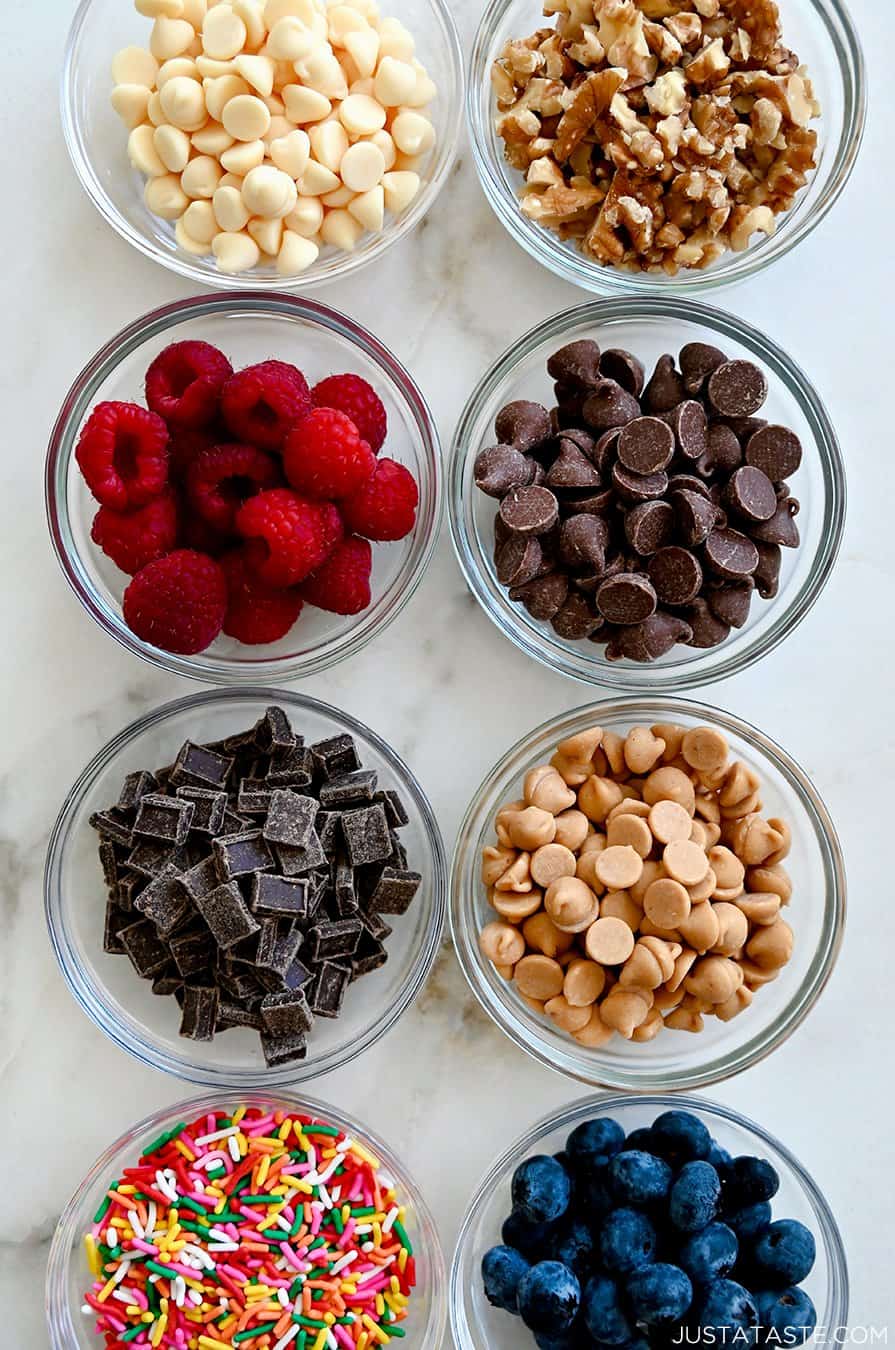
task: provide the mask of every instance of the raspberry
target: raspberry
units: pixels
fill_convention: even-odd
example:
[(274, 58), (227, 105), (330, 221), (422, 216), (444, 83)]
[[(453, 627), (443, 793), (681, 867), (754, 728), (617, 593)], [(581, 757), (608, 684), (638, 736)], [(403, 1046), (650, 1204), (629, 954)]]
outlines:
[(338, 511), (332, 504), (312, 501), (288, 489), (272, 489), (250, 498), (237, 512), (236, 525), (242, 535), (258, 542), (249, 555), (257, 575), (270, 586), (289, 587), (302, 580), (322, 564), (342, 536), (342, 526)]
[(285, 362), (271, 360), (245, 368), (232, 376), (224, 386), (221, 401), (221, 408), (226, 425), (236, 438), (267, 450), (280, 450), (291, 426), (309, 411), (311, 406), (310, 392), (305, 378), (297, 368)]
[(312, 390), (312, 399), (315, 407), (325, 407), (341, 411), (353, 421), (361, 436), (376, 454), (381, 448), (387, 435), (387, 415), (384, 405), (369, 383), (358, 375), (348, 373), (328, 377), (318, 383)]
[(372, 549), (368, 540), (353, 536), (340, 542), (321, 567), (302, 584), (301, 593), (307, 602), (321, 609), (343, 615), (358, 614), (367, 608), (371, 601), (370, 578), (372, 566)]
[(214, 428), (194, 430), (175, 430), (171, 432), (169, 442), (169, 476), (172, 482), (180, 482), (185, 476), (189, 466), (200, 451), (227, 440), (226, 431), (216, 435)]
[(219, 531), (188, 509), (181, 511), (181, 526), (178, 536), (178, 546), (184, 548), (207, 554), (215, 558), (233, 548), (234, 544), (233, 532), (226, 533)]
[(347, 496), (358, 490), (374, 473), (377, 461), (369, 445), (360, 436), (353, 422), (343, 413), (327, 408), (319, 408), (314, 410), (290, 431), (284, 448), (283, 463), (286, 476), (292, 486), (309, 497), (326, 500)]
[(171, 551), (177, 543), (177, 502), (174, 493), (169, 489), (145, 505), (128, 512), (119, 512), (105, 506), (99, 508), (93, 522), (91, 538), (122, 571), (133, 575), (147, 565)]
[(124, 593), (123, 608), (125, 621), (136, 636), (165, 651), (188, 655), (199, 653), (211, 644), (221, 631), (227, 607), (227, 589), (224, 574), (217, 562), (202, 553), (181, 549), (147, 565), (132, 580)]
[(202, 519), (219, 531), (230, 532), (234, 531), (236, 513), (246, 499), (282, 481), (277, 462), (269, 455), (253, 446), (228, 443), (201, 450), (189, 466), (186, 477), (186, 495), (189, 503)]
[(245, 549), (236, 549), (227, 553), (220, 561), (228, 586), (228, 605), (223, 627), (223, 632), (245, 644), (256, 645), (276, 642), (287, 634), (300, 615), (304, 602), (297, 589), (284, 589), (271, 587), (259, 579), (250, 563)]
[(195, 430), (210, 424), (216, 415), (222, 388), (233, 372), (229, 360), (218, 349), (203, 341), (181, 341), (170, 345), (156, 357), (147, 370), (145, 381), (145, 397), (150, 409), (164, 418), (171, 428)]
[(378, 459), (375, 473), (356, 493), (340, 502), (340, 508), (345, 527), (350, 531), (376, 541), (394, 541), (404, 537), (413, 529), (419, 496), (417, 485), (413, 477), (405, 467), (388, 458)]
[(163, 420), (154, 413), (134, 404), (119, 402), (103, 402), (96, 406), (82, 429), (76, 452), (76, 459), (89, 489), (99, 503), (118, 511), (125, 511), (142, 505), (161, 493), (167, 483), (168, 463), (168, 430)]

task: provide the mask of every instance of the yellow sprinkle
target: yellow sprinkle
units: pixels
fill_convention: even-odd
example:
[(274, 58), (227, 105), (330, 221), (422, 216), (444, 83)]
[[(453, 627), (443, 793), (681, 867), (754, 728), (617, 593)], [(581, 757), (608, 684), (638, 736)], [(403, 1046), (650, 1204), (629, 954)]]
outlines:
[(398, 1259), (398, 1267), (401, 1273), (405, 1272), (408, 1256), (407, 1249), (402, 1247)]
[(174, 1141), (175, 1148), (190, 1162), (194, 1162), (197, 1156), (179, 1139)]
[(136, 1193), (136, 1187), (131, 1184), (123, 1184), (118, 1186), (115, 1188), (120, 1194), (129, 1195)]
[(349, 1203), (342, 1206), (341, 1217), (343, 1224), (347, 1224), (351, 1214), (351, 1208)]
[(291, 1121), (287, 1118), (281, 1126), (278, 1132), (278, 1138), (282, 1141), (287, 1140), (291, 1130)]
[(377, 1293), (375, 1301), (375, 1306), (377, 1314), (380, 1318), (383, 1316), (385, 1309), (385, 1302), (381, 1293)]
[(335, 1322), (335, 1315), (331, 1312), (326, 1312), (324, 1315), (324, 1321), (328, 1326), (332, 1326)]
[(368, 1314), (364, 1313), (362, 1316), (362, 1322), (371, 1337), (381, 1344), (387, 1344), (389, 1339)]
[(91, 1234), (86, 1234), (84, 1238), (84, 1244), (86, 1257), (91, 1274), (96, 1278), (100, 1276), (100, 1265), (96, 1242)]
[(268, 1175), (270, 1167), (270, 1156), (265, 1154), (257, 1170), (256, 1182), (259, 1187), (263, 1187)]
[[(379, 1169), (380, 1163), (378, 1159), (362, 1145), (355, 1140), (352, 1140), (352, 1151), (364, 1160), (374, 1169)], [(383, 1339), (388, 1340), (385, 1336)]]
[(229, 1346), (218, 1340), (207, 1336), (201, 1335), (198, 1339), (198, 1346), (205, 1350), (232, 1350), (232, 1346)]
[(367, 1332), (362, 1332), (357, 1343), (357, 1350), (367, 1350), (369, 1339)]
[(142, 1311), (138, 1305), (127, 1305), (125, 1310), (129, 1317), (138, 1317)]
[(156, 1324), (150, 1338), (150, 1342), (153, 1347), (157, 1347), (159, 1345), (167, 1327), (167, 1316), (164, 1312)]
[(374, 1246), (377, 1248), (381, 1247), (382, 1243), (382, 1235), (381, 1224), (375, 1220), (372, 1222), (372, 1229)]
[(401, 1292), (399, 1282), (396, 1276), (392, 1275), (390, 1279), (390, 1287), (392, 1294), (398, 1294)]
[(141, 1316), (140, 1320), (145, 1324), (151, 1324), (154, 1320), (154, 1314), (149, 1311), (145, 1311)]
[(106, 1301), (115, 1287), (114, 1279), (110, 1279), (97, 1296), (98, 1301), (102, 1303)]

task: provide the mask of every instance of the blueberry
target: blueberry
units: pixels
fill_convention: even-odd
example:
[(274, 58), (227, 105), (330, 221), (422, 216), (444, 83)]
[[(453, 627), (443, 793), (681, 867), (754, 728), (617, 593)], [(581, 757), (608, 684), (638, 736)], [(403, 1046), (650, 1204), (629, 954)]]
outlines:
[(671, 1189), (669, 1204), (669, 1216), (674, 1226), (681, 1231), (689, 1233), (696, 1232), (708, 1225), (717, 1214), (721, 1192), (720, 1180), (716, 1171), (709, 1163), (702, 1161), (692, 1161), (683, 1166)]
[(704, 1285), (728, 1275), (736, 1263), (738, 1252), (738, 1242), (735, 1234), (725, 1223), (713, 1222), (701, 1231), (691, 1236), (680, 1249), (679, 1262), (694, 1284)]
[(627, 1275), (650, 1263), (654, 1259), (657, 1240), (655, 1229), (647, 1217), (633, 1209), (620, 1208), (613, 1211), (604, 1221), (600, 1233), (600, 1253), (603, 1266), (608, 1273), (615, 1275)]
[(732, 1161), (730, 1153), (725, 1149), (712, 1140), (711, 1148), (707, 1159), (719, 1172), (723, 1172), (729, 1165)]
[(813, 1267), (816, 1254), (815, 1240), (810, 1231), (797, 1220), (780, 1220), (773, 1223), (758, 1237), (753, 1250), (753, 1261), (762, 1285), (775, 1288), (797, 1285), (805, 1279)]
[(491, 1304), (514, 1314), (518, 1313), (518, 1289), (520, 1281), (530, 1268), (524, 1257), (515, 1248), (500, 1245), (492, 1248), (482, 1258), (481, 1269), (485, 1295)]
[(771, 1221), (772, 1210), (768, 1201), (745, 1206), (730, 1213), (725, 1212), (725, 1222), (737, 1235), (742, 1242), (754, 1239), (768, 1227)]
[(564, 1168), (550, 1156), (536, 1155), (525, 1160), (516, 1170), (512, 1179), (511, 1192), (514, 1209), (518, 1210), (532, 1223), (550, 1222), (560, 1217), (568, 1208), (571, 1192), (570, 1178)]
[(625, 1141), (622, 1151), (639, 1151), (649, 1153), (654, 1153), (654, 1141), (651, 1129), (647, 1127), (641, 1127), (630, 1132)]
[(608, 1167), (609, 1182), (616, 1197), (626, 1204), (648, 1205), (665, 1198), (668, 1194), (672, 1181), (672, 1170), (665, 1161), (650, 1153), (635, 1150), (621, 1152), (614, 1157)]
[(710, 1284), (704, 1292), (697, 1308), (697, 1325), (701, 1328), (711, 1328), (715, 1330), (732, 1331), (748, 1330), (758, 1326), (758, 1314), (753, 1296), (741, 1285), (729, 1279), (719, 1279)]
[(601, 1174), (590, 1176), (578, 1176), (573, 1183), (573, 1191), (572, 1208), (591, 1225), (597, 1223), (608, 1215), (614, 1206), (614, 1202), (610, 1193), (608, 1183), (608, 1168), (604, 1166)]
[(514, 1210), (503, 1223), (501, 1234), (503, 1243), (517, 1250), (530, 1261), (538, 1258), (552, 1230), (552, 1224), (532, 1223), (520, 1210)]
[(817, 1315), (813, 1302), (803, 1289), (790, 1287), (780, 1291), (762, 1291), (755, 1295), (760, 1327), (766, 1332), (773, 1332), (774, 1336), (767, 1337), (770, 1344), (793, 1345), (805, 1340), (816, 1327)]
[(653, 1326), (679, 1319), (686, 1313), (691, 1304), (693, 1293), (691, 1281), (685, 1272), (674, 1264), (657, 1263), (645, 1267), (631, 1275), (626, 1285), (628, 1300), (637, 1321)]
[(592, 1175), (604, 1168), (611, 1157), (620, 1151), (625, 1141), (625, 1134), (619, 1123), (608, 1117), (598, 1117), (584, 1122), (575, 1128), (566, 1140), (566, 1150), (573, 1172)]
[(712, 1139), (706, 1126), (692, 1113), (679, 1110), (671, 1110), (662, 1114), (653, 1122), (652, 1131), (653, 1141), (658, 1153), (673, 1165), (680, 1164), (690, 1161), (707, 1159), (712, 1147)]
[(619, 1289), (614, 1281), (604, 1276), (596, 1276), (587, 1282), (583, 1292), (583, 1311), (585, 1323), (590, 1334), (594, 1339), (607, 1345), (623, 1346), (634, 1336), (634, 1329), (628, 1319), (621, 1302)]
[(567, 1172), (569, 1169), (569, 1160), (568, 1155), (565, 1150), (561, 1150), (553, 1155), (555, 1161), (557, 1161)]
[(750, 1156), (743, 1156), (732, 1159), (724, 1174), (725, 1193), (737, 1207), (768, 1201), (778, 1192), (780, 1182), (778, 1174), (772, 1165), (764, 1159)]
[(547, 1237), (543, 1250), (544, 1259), (557, 1260), (575, 1272), (579, 1279), (586, 1278), (590, 1273), (594, 1263), (595, 1243), (591, 1228), (582, 1219), (566, 1219), (560, 1223)]
[(571, 1327), (579, 1310), (581, 1295), (580, 1283), (574, 1273), (560, 1263), (553, 1261), (543, 1261), (529, 1268), (520, 1282), (518, 1290), (518, 1307), (523, 1320), (529, 1329), (536, 1332), (560, 1333)]
[(534, 1341), (539, 1350), (594, 1350), (594, 1344), (580, 1316), (568, 1330), (561, 1332), (552, 1329), (548, 1332), (534, 1333)]

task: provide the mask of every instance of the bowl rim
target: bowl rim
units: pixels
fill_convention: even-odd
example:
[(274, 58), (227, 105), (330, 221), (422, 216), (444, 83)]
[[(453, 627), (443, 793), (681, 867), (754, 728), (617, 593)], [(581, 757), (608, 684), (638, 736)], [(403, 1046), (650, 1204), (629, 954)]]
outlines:
[[(454, 550), (468, 586), (490, 620), (518, 648), (543, 665), (583, 684), (619, 693), (693, 689), (738, 673), (769, 653), (794, 631), (820, 597), (836, 562), (844, 535), (847, 503), (846, 473), (839, 441), (826, 407), (803, 368), (776, 342), (747, 321), (714, 306), (676, 296), (655, 294), (641, 297), (618, 297), (587, 301), (547, 317), (519, 336), (492, 363), (469, 394), (453, 434), (446, 472), (449, 527)], [(552, 340), (571, 340), (578, 332), (639, 319), (664, 319), (694, 324), (716, 336), (737, 342), (774, 374), (797, 403), (811, 433), (824, 486), (823, 517), (817, 548), (802, 586), (771, 619), (775, 601), (766, 602), (767, 628), (725, 658), (726, 641), (687, 661), (656, 662), (651, 665), (608, 661), (603, 657), (586, 665), (572, 644), (555, 639), (523, 622), (501, 586), (496, 597), (483, 577), (467, 527), (465, 469), (469, 457), (481, 447), (471, 440), (475, 427), (503, 381), (538, 347)]]
[(167, 253), (129, 224), (105, 192), (83, 141), (83, 131), (74, 93), (76, 80), (75, 63), (76, 48), (96, 0), (80, 0), (67, 35), (60, 86), (60, 114), (65, 143), (79, 183), (106, 223), (144, 256), (196, 284), (226, 291), (238, 286), (243, 292), (261, 295), (291, 290), (303, 292), (351, 276), (368, 264), (380, 259), (389, 248), (408, 235), (428, 213), (447, 182), (458, 152), (465, 97), (465, 68), (459, 36), (451, 7), (445, 0), (426, 0), (436, 15), (445, 43), (454, 89), (439, 96), (444, 106), (445, 125), (436, 150), (437, 158), (416, 199), (364, 249), (344, 252), (333, 266), (322, 275), (310, 269), (292, 279), (249, 272), (231, 276), (211, 266), (202, 267), (179, 248)]
[[(777, 742), (747, 721), (711, 705), (675, 698), (645, 695), (583, 705), (552, 716), (515, 742), (488, 771), (471, 799), (458, 828), (450, 874), (450, 932), (458, 960), (468, 985), (485, 1013), (512, 1042), (538, 1062), (567, 1077), (593, 1087), (640, 1093), (683, 1092), (724, 1081), (764, 1060), (796, 1030), (810, 1012), (832, 975), (843, 939), (847, 904), (847, 887), (844, 859), (837, 833), (826, 806), (806, 772)], [(737, 736), (771, 763), (795, 794), (817, 841), (825, 880), (825, 915), (808, 974), (771, 1026), (746, 1043), (683, 1072), (658, 1069), (648, 1075), (628, 1073), (601, 1059), (599, 1053), (582, 1051), (572, 1040), (565, 1051), (532, 1034), (538, 1029), (522, 1019), (501, 990), (487, 982), (477, 943), (478, 929), (470, 920), (478, 898), (478, 880), (472, 896), (467, 894), (468, 855), (480, 833), (483, 802), (493, 785), (512, 768), (516, 775), (532, 763), (535, 745), (541, 740), (553, 745), (581, 723), (616, 720), (674, 721), (680, 715), (708, 723)], [(478, 878), (477, 863), (473, 857), (474, 876)]]
[(463, 1304), (461, 1282), (463, 1263), (473, 1224), (483, 1203), (493, 1192), (511, 1165), (529, 1154), (545, 1135), (558, 1128), (567, 1128), (580, 1118), (606, 1115), (631, 1105), (696, 1111), (737, 1126), (757, 1138), (764, 1147), (784, 1160), (807, 1197), (819, 1224), (830, 1256), (829, 1273), (834, 1310), (841, 1320), (838, 1325), (846, 1326), (849, 1309), (849, 1276), (847, 1259), (839, 1227), (828, 1203), (811, 1175), (786, 1145), (753, 1119), (713, 1099), (681, 1094), (648, 1093), (638, 1094), (591, 1095), (579, 1098), (542, 1116), (509, 1146), (488, 1169), (468, 1205), (460, 1227), (449, 1276), (450, 1327), (458, 1350), (479, 1350), (478, 1344), (469, 1337), (466, 1319), (459, 1316)]
[[(321, 303), (279, 292), (257, 295), (237, 291), (195, 296), (165, 304), (138, 317), (109, 339), (81, 370), (66, 393), (49, 438), (44, 473), (45, 514), (53, 548), (66, 581), (92, 619), (120, 645), (149, 664), (172, 673), (223, 686), (236, 685), (247, 678), (304, 679), (352, 657), (387, 628), (415, 594), (426, 573), (437, 545), (444, 508), (444, 488), (441, 445), (437, 424), (422, 391), (401, 361), (369, 330), (349, 316)], [(151, 340), (185, 322), (201, 317), (233, 316), (266, 317), (305, 323), (332, 333), (363, 353), (381, 372), (415, 428), (430, 490), (422, 495), (410, 547), (419, 540), (418, 555), (386, 608), (348, 629), (343, 635), (326, 640), (320, 647), (296, 657), (245, 656), (225, 663), (206, 652), (188, 656), (165, 652), (137, 638), (101, 599), (71, 537), (65, 477), (76, 448), (76, 432), (102, 384), (127, 357)], [(246, 646), (246, 652), (265, 650)]]
[[(92, 756), (65, 795), (49, 838), (43, 880), (44, 913), (51, 945), (67, 988), (86, 1015), (109, 1039), (139, 1061), (182, 1080), (231, 1091), (271, 1088), (307, 1082), (348, 1064), (385, 1036), (397, 1023), (421, 992), (438, 954), (446, 920), (448, 872), (441, 830), (427, 795), (411, 769), (390, 745), (367, 725), (343, 710), (294, 690), (250, 685), (232, 689), (216, 689), (190, 694), (151, 709), (124, 727)], [(72, 819), (100, 774), (113, 764), (118, 754), (138, 738), (182, 713), (212, 707), (219, 709), (246, 699), (284, 706), (293, 714), (303, 710), (325, 717), (335, 727), (361, 737), (383, 758), (397, 781), (414, 799), (431, 861), (432, 875), (431, 912), (425, 934), (393, 1003), (354, 1038), (326, 1053), (274, 1069), (263, 1066), (253, 1069), (211, 1066), (160, 1048), (155, 1032), (141, 1024), (139, 1033), (119, 1020), (107, 1004), (105, 985), (88, 974), (80, 960), (67, 929), (68, 904), (60, 875), (71, 837)]]
[(248, 1105), (270, 1105), (320, 1117), (371, 1145), (391, 1176), (407, 1194), (417, 1214), (417, 1224), (431, 1267), (431, 1308), (426, 1337), (434, 1330), (432, 1345), (439, 1345), (447, 1324), (447, 1276), (445, 1258), (435, 1220), (418, 1183), (377, 1132), (345, 1110), (319, 1098), (296, 1095), (287, 1091), (233, 1088), (206, 1092), (154, 1110), (129, 1127), (104, 1149), (68, 1199), (56, 1225), (50, 1247), (45, 1285), (45, 1309), (52, 1350), (69, 1350), (80, 1342), (67, 1305), (66, 1281), (78, 1211), (90, 1190), (112, 1168), (116, 1156), (163, 1126), (169, 1120), (232, 1104), (236, 1098)]
[(835, 204), (847, 184), (861, 148), (867, 120), (867, 77), (862, 46), (849, 9), (839, 0), (807, 0), (834, 46), (843, 89), (843, 125), (828, 181), (820, 197), (807, 209), (800, 209), (800, 196), (781, 220), (793, 222), (791, 229), (753, 246), (741, 254), (727, 253), (718, 267), (700, 271), (682, 269), (675, 277), (659, 272), (629, 272), (592, 261), (564, 247), (554, 234), (523, 217), (516, 194), (508, 191), (493, 157), (488, 134), (494, 108), (486, 64), (489, 48), (503, 16), (516, 0), (490, 0), (482, 15), (473, 40), (466, 91), (466, 118), (476, 171), (490, 207), (515, 242), (537, 262), (570, 283), (596, 294), (627, 295), (658, 293), (695, 295), (742, 282), (780, 260), (816, 228)]

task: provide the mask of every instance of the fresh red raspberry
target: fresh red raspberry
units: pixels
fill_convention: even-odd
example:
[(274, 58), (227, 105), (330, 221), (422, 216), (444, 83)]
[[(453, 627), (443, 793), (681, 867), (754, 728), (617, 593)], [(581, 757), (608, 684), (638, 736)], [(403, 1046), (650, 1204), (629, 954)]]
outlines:
[(200, 451), (187, 470), (186, 481), (186, 494), (189, 504), (202, 519), (220, 531), (234, 532), (236, 513), (245, 500), (259, 492), (282, 482), (277, 461), (271, 456), (252, 446), (228, 442)]
[(311, 395), (305, 378), (296, 367), (282, 361), (270, 360), (246, 368), (233, 375), (224, 386), (221, 403), (224, 420), (233, 436), (267, 450), (281, 450), (290, 427), (311, 409)]
[(223, 628), (224, 633), (247, 645), (257, 645), (276, 642), (287, 634), (299, 617), (304, 602), (297, 588), (285, 589), (272, 587), (261, 581), (251, 566), (245, 549), (235, 549), (226, 554), (219, 560), (227, 582), (228, 602)]
[(195, 430), (210, 424), (216, 416), (222, 388), (233, 372), (231, 364), (225, 355), (210, 344), (200, 341), (182, 341), (171, 344), (157, 356), (148, 368), (145, 379), (145, 396), (149, 408), (164, 418), (171, 428)]
[(172, 482), (178, 483), (184, 479), (188, 468), (200, 451), (227, 440), (227, 432), (222, 430), (216, 435), (214, 427), (195, 430), (173, 430), (170, 435), (169, 444), (169, 476)]
[(118, 511), (126, 511), (142, 505), (161, 493), (168, 480), (168, 431), (164, 422), (158, 415), (135, 404), (119, 402), (102, 402), (96, 406), (82, 429), (76, 452), (76, 459), (88, 487), (100, 504)]
[(211, 557), (195, 551), (179, 549), (145, 566), (131, 581), (124, 594), (123, 607), (125, 621), (136, 636), (165, 651), (188, 655), (204, 651), (221, 632), (227, 605), (227, 586), (222, 568)]
[(234, 547), (234, 539), (233, 532), (225, 533), (217, 530), (181, 502), (181, 522), (178, 538), (178, 547), (194, 550), (217, 558)]
[(284, 587), (293, 586), (321, 566), (342, 536), (342, 522), (333, 504), (312, 501), (289, 489), (281, 488), (263, 492), (251, 498), (239, 509), (236, 519), (237, 528), (244, 537), (257, 542), (248, 554), (258, 576), (269, 585)]
[(357, 374), (347, 373), (328, 377), (318, 383), (312, 390), (312, 399), (315, 407), (323, 407), (335, 409), (344, 413), (353, 421), (363, 439), (367, 442), (374, 453), (378, 453), (386, 439), (387, 429), (387, 415), (384, 405), (369, 383)]
[(395, 541), (404, 537), (413, 529), (419, 497), (417, 483), (406, 467), (388, 458), (380, 458), (374, 474), (356, 493), (340, 502), (341, 515), (347, 530), (376, 541)]
[(371, 600), (370, 578), (372, 567), (372, 549), (368, 540), (354, 536), (342, 540), (319, 569), (304, 581), (300, 589), (306, 602), (321, 609), (343, 615), (355, 615), (367, 609)]
[(314, 499), (332, 500), (347, 496), (358, 490), (374, 473), (377, 461), (369, 445), (361, 438), (355, 425), (344, 413), (328, 408), (316, 408), (289, 432), (283, 452), (283, 464), (287, 479), (295, 489)]
[(120, 569), (132, 576), (148, 564), (170, 552), (177, 544), (178, 515), (176, 495), (169, 489), (145, 505), (128, 512), (117, 512), (103, 505), (99, 508), (93, 522), (91, 538)]

